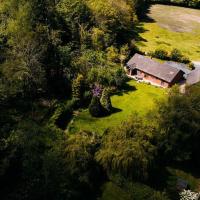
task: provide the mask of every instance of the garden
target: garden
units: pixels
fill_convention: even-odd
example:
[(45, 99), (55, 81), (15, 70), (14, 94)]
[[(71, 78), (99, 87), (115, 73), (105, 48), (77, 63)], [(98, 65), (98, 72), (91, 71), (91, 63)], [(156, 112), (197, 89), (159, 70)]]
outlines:
[(68, 131), (71, 133), (76, 133), (77, 131), (86, 130), (100, 133), (101, 135), (107, 128), (111, 128), (117, 126), (128, 118), (131, 114), (137, 113), (142, 116), (149, 112), (153, 107), (154, 109), (155, 101), (159, 100), (163, 98), (167, 95), (167, 90), (143, 83), (138, 83), (134, 80), (130, 80), (122, 91), (115, 94), (111, 97), (112, 107), (113, 105), (114, 110), (112, 114), (108, 116), (99, 118), (93, 117), (90, 114), (88, 109), (83, 109), (75, 112), (73, 118), (68, 127)]

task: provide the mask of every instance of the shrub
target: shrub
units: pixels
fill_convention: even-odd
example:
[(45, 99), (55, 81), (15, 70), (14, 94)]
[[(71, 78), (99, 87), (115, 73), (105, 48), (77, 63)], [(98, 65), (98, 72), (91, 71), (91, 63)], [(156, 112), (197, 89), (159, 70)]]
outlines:
[(110, 95), (110, 90), (107, 88), (106, 87), (103, 91), (101, 98), (101, 104), (105, 110), (106, 111), (109, 113), (112, 111), (112, 105)]
[(165, 60), (169, 58), (168, 53), (166, 50), (158, 49), (154, 51), (156, 52), (153, 53), (153, 56), (159, 59)]
[(191, 62), (188, 64), (189, 69), (194, 70), (195, 68), (194, 64)]
[(74, 99), (78, 102), (80, 102), (82, 98), (83, 93), (84, 79), (83, 75), (79, 74), (76, 79), (73, 80), (72, 87), (72, 95), (73, 99)]
[(89, 110), (90, 114), (94, 117), (101, 117), (103, 114), (103, 108), (100, 102), (100, 101), (99, 97), (95, 96), (94, 95), (89, 106)]
[[(103, 194), (100, 200), (112, 199), (116, 199), (135, 200), (170, 200), (164, 192), (157, 191), (150, 187), (144, 184), (132, 182), (128, 182), (127, 180), (117, 180), (117, 184), (115, 180), (113, 181), (115, 182), (107, 182), (103, 187)], [(117, 193), (117, 197), (116, 195)]]
[(127, 76), (124, 69), (123, 68), (119, 68), (115, 71), (114, 75), (115, 85), (117, 88), (121, 88), (126, 82), (127, 80)]
[(84, 103), (83, 101), (84, 105), (87, 105), (88, 106), (92, 98), (92, 94), (91, 91), (85, 91), (83, 95), (83, 99)]
[(107, 59), (112, 62), (118, 63), (119, 61), (119, 51), (116, 47), (112, 46), (110, 47), (108, 47), (107, 50)]
[(50, 120), (50, 123), (52, 126), (57, 128), (57, 127), (64, 130), (66, 127), (68, 123), (71, 119), (73, 111), (73, 109), (74, 109), (76, 105), (76, 101), (73, 99), (64, 103), (59, 104), (56, 109), (53, 115)]
[(189, 64), (191, 62), (189, 58), (184, 56), (182, 56), (182, 60), (179, 62), (182, 62), (186, 64)]
[(183, 56), (181, 52), (177, 49), (174, 49), (171, 51), (170, 58), (174, 61), (180, 62), (182, 60)]

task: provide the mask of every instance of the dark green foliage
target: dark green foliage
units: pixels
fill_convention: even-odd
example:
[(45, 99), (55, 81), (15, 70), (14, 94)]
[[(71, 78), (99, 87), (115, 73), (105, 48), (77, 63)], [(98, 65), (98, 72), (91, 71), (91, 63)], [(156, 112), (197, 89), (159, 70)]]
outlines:
[(190, 60), (181, 53), (182, 52), (177, 49), (173, 49), (171, 52), (170, 56), (171, 60), (179, 62), (182, 62), (187, 64), (190, 63)]
[(83, 95), (83, 99), (84, 103), (83, 101), (84, 106), (88, 106), (90, 104), (92, 97), (92, 92), (90, 91), (85, 91)]
[(182, 56), (183, 56), (179, 50), (177, 49), (173, 49), (170, 55), (170, 57), (173, 61), (177, 61), (178, 62), (182, 60)]
[(101, 199), (102, 200), (122, 200), (120, 199), (127, 200), (147, 200), (145, 199), (152, 200), (170, 200), (164, 192), (157, 191), (150, 187), (144, 184), (133, 182), (131, 182), (125, 179), (121, 182), (120, 183), (115, 181), (106, 183), (103, 188), (103, 193)]
[(157, 49), (158, 50), (154, 50), (156, 51), (148, 54), (151, 56), (162, 60), (166, 60), (169, 59), (169, 56), (167, 51), (161, 49)]
[(57, 105), (53, 115), (52, 116), (50, 120), (50, 125), (56, 129), (59, 128), (65, 130), (65, 127), (66, 129), (68, 123), (71, 119), (73, 111), (76, 108), (77, 104), (77, 99), (73, 99), (63, 103), (61, 103)]
[(171, 60), (177, 62), (188, 64), (191, 64), (191, 61), (181, 53), (181, 51), (177, 49), (173, 49), (169, 54), (167, 51), (160, 49), (158, 49), (153, 52), (148, 53), (148, 55), (162, 60)]
[(102, 165), (109, 175), (110, 174), (118, 173), (123, 176), (128, 177), (132, 177), (138, 180), (143, 180), (148, 178), (148, 173), (150, 168), (151, 168), (154, 161), (154, 157), (156, 152), (156, 147), (151, 143), (152, 135), (152, 128), (150, 125), (146, 126), (143, 120), (136, 116), (129, 119), (127, 122), (123, 123), (118, 127), (110, 131), (104, 136), (101, 148), (97, 153), (96, 156), (97, 161)]
[(198, 155), (199, 148), (200, 126), (200, 103), (199, 105), (200, 97), (200, 89), (199, 85), (195, 85), (190, 87), (186, 89), (186, 95), (179, 93), (179, 88), (174, 88), (171, 92), (167, 100), (160, 105), (158, 114), (157, 118), (160, 126), (159, 135), (160, 141), (162, 141), (159, 146), (162, 150), (168, 161), (176, 160), (177, 161), (187, 161), (193, 159), (194, 162), (199, 164), (200, 162)]
[(100, 102), (100, 101), (99, 97), (95, 96), (94, 95), (89, 106), (89, 111), (91, 115), (95, 117), (99, 117), (103, 116), (104, 112), (104, 110)]
[(109, 88), (105, 88), (102, 93), (101, 100), (100, 99), (101, 103), (101, 104), (105, 110), (106, 111), (109, 113), (111, 113), (112, 109), (111, 97), (109, 96), (111, 96), (110, 91), (110, 89)]
[[(92, 116), (98, 117), (105, 116), (105, 111), (112, 112), (112, 106), (109, 91), (104, 89), (100, 103), (100, 95), (92, 96), (90, 89), (95, 85), (120, 89), (127, 80), (123, 67), (129, 54), (129, 48), (132, 39), (138, 39), (136, 26), (138, 22), (136, 12), (141, 13), (147, 1), (123, 0), (116, 1), (104, 0), (5, 0), (1, 0), (0, 7), (0, 143), (0, 200), (36, 200), (40, 199), (59, 200), (85, 200), (96, 199), (100, 194), (101, 185), (110, 179), (110, 175), (117, 173), (132, 180), (120, 185), (116, 184), (126, 196), (137, 199), (167, 200), (164, 194), (142, 184), (130, 182), (134, 179), (146, 181), (153, 166), (158, 147), (158, 156), (165, 160), (182, 160), (200, 164), (199, 155), (199, 123), (200, 119), (199, 114), (199, 85), (189, 88), (186, 94), (172, 93), (167, 101), (160, 105), (156, 118), (152, 118), (150, 122), (156, 121), (158, 126), (153, 126), (145, 120), (134, 117), (119, 127), (108, 131), (101, 139), (93, 133), (83, 132), (70, 136), (67, 131), (67, 126), (71, 120), (72, 114), (78, 114), (73, 111), (90, 103), (89, 110)], [(186, 63), (190, 62), (175, 49), (171, 55), (174, 60)], [(194, 6), (200, 1), (184, 1), (185, 5)], [(163, 51), (158, 51), (158, 57), (164, 59), (167, 53)], [(72, 96), (72, 100), (64, 100), (63, 96), (68, 99)], [(154, 138), (157, 132), (158, 137)]]
[(82, 199), (86, 199), (91, 197), (96, 194), (95, 193), (100, 184), (104, 177), (101, 170), (99, 165), (96, 162), (94, 158), (95, 153), (97, 150), (100, 143), (100, 138), (96, 135), (92, 133), (88, 132), (80, 132), (75, 135), (71, 136), (66, 143), (65, 151), (66, 161), (66, 166), (69, 171), (71, 176), (74, 177), (74, 186), (78, 185), (83, 190), (80, 190), (82, 194), (81, 194), (80, 198)]
[(117, 87), (118, 88), (122, 88), (125, 84), (127, 81), (127, 76), (124, 69), (122, 68), (118, 68), (115, 73), (114, 76), (115, 83)]
[(79, 103), (80, 103), (83, 97), (84, 87), (84, 77), (80, 74), (79, 74), (76, 79), (73, 80), (72, 87), (72, 98), (78, 102)]
[(102, 68), (93, 68), (89, 71), (88, 76), (88, 77), (87, 81), (92, 85), (95, 83), (99, 84), (105, 87), (115, 87), (119, 89), (126, 83), (127, 79), (126, 73), (122, 67), (113, 67), (109, 68), (106, 67)]

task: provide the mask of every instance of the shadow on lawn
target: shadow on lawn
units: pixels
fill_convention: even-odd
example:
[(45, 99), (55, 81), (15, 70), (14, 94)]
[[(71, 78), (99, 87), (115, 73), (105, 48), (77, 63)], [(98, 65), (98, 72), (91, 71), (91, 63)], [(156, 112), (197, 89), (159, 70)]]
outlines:
[(149, 14), (151, 13), (151, 6), (154, 4), (147, 4), (143, 7), (143, 11), (141, 12), (140, 12), (139, 16), (139, 20), (142, 22), (152, 23), (157, 22), (152, 18), (151, 18)]
[(116, 92), (117, 93), (115, 95), (119, 96), (123, 96), (125, 94), (129, 94), (127, 93), (135, 91), (138, 89), (134, 86), (130, 85), (126, 83), (120, 91)]
[(119, 108), (115, 108), (113, 107), (111, 111), (111, 115), (112, 114), (118, 113), (123, 111), (123, 110)]

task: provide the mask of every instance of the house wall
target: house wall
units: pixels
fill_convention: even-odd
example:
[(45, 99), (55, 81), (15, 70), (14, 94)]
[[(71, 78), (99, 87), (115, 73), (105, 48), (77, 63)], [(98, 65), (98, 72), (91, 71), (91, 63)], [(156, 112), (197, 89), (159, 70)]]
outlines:
[(137, 75), (143, 78), (143, 80), (150, 82), (161, 87), (167, 88), (170, 87), (170, 84), (152, 75), (151, 75), (139, 70), (137, 70)]

